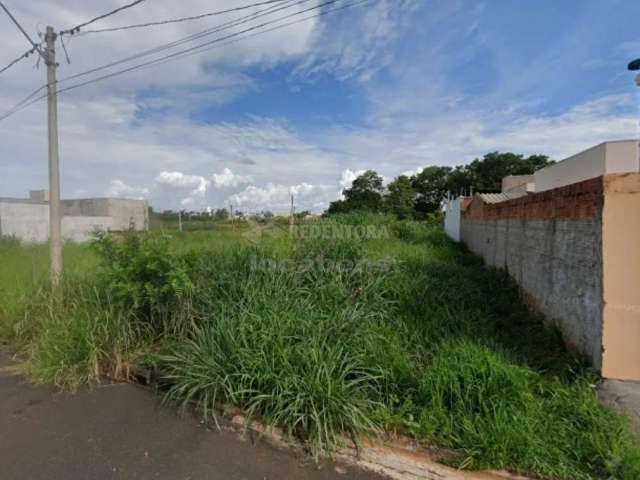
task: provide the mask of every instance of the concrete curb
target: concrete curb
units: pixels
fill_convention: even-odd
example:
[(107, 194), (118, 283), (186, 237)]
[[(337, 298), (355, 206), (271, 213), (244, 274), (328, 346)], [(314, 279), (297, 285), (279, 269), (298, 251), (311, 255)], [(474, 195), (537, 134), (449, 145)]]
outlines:
[[(404, 438), (394, 442), (378, 440), (364, 439), (359, 449), (351, 447), (342, 447), (332, 454), (332, 458), (346, 464), (382, 474), (394, 480), (532, 480), (528, 477), (514, 475), (504, 471), (470, 471), (460, 470), (438, 463), (428, 451), (415, 445), (410, 439)], [(231, 427), (240, 433), (244, 433), (248, 430), (277, 447), (302, 452), (302, 445), (290, 439), (279, 428), (269, 428), (257, 421), (248, 422), (242, 414), (237, 413), (231, 417)], [(345, 437), (344, 444), (350, 443)]]

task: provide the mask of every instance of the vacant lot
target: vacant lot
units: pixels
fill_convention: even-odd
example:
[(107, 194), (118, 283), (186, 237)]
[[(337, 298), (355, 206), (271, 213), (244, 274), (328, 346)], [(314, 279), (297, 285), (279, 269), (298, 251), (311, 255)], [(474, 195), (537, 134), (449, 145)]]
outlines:
[(61, 297), (42, 287), (46, 247), (23, 247), (8, 240), (0, 244), (0, 272), (2, 336), (25, 352), (25, 369), (33, 380), (71, 387), (98, 380), (101, 375), (126, 378), (131, 366), (144, 366), (157, 372), (170, 400), (184, 405), (194, 401), (206, 416), (216, 416), (225, 405), (238, 407), (267, 423), (279, 426), (305, 443), (313, 454), (323, 454), (345, 439), (355, 441), (363, 435), (404, 434), (441, 449), (443, 460), (465, 468), (505, 468), (551, 479), (640, 478), (640, 452), (623, 418), (598, 406), (595, 397), (596, 375), (565, 351), (560, 338), (519, 300), (516, 288), (506, 276), (485, 268), (480, 261), (449, 242), (439, 228), (415, 222), (397, 222), (382, 216), (349, 216), (299, 226), (291, 235), (274, 225), (217, 225), (212, 231), (101, 238), (93, 247), (68, 245), (65, 251), (68, 270)]

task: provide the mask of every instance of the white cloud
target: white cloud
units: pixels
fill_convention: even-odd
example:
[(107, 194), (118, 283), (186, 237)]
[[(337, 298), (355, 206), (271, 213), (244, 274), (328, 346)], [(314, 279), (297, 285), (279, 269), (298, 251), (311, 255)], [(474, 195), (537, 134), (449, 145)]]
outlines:
[(415, 176), (423, 170), (423, 167), (414, 167), (416, 168), (406, 170), (400, 173), (399, 175), (403, 175), (409, 177)]
[[(511, 113), (488, 117), (479, 112), (467, 111), (464, 116), (448, 116), (390, 128), (336, 128), (315, 132), (312, 142), (285, 122), (272, 119), (252, 118), (235, 123), (226, 122), (203, 124), (174, 115), (135, 122), (135, 102), (109, 98), (94, 101), (90, 109), (84, 110), (81, 102), (68, 98), (61, 102), (61, 167), (63, 197), (82, 188), (84, 196), (98, 196), (107, 191), (118, 196), (148, 197), (156, 209), (186, 207), (196, 209), (228, 205), (230, 200), (253, 209), (287, 210), (289, 188), (299, 186), (304, 209), (321, 211), (363, 171), (371, 167), (387, 179), (416, 169), (416, 165), (453, 165), (465, 163), (492, 150), (507, 150), (524, 153), (546, 153), (558, 160), (604, 140), (638, 137), (636, 103), (631, 95), (615, 95), (598, 98), (555, 115), (515, 116)], [(30, 188), (46, 188), (46, 132), (42, 112), (32, 110), (24, 113), (20, 122), (5, 123), (0, 131), (0, 142), (19, 162), (3, 163), (0, 190), (4, 195), (21, 196)]]
[(184, 207), (191, 207), (198, 206), (198, 201), (204, 205), (208, 190), (212, 187), (217, 189), (232, 188), (251, 182), (250, 176), (236, 175), (229, 168), (225, 167), (221, 173), (215, 173), (209, 177), (198, 175), (188, 175), (178, 171), (161, 171), (154, 180), (158, 185), (165, 186), (177, 189), (189, 189), (189, 194), (179, 202)]
[(222, 188), (237, 187), (241, 185), (249, 183), (251, 180), (250, 176), (237, 175), (233, 173), (230, 169), (225, 167), (222, 172), (218, 174), (214, 173), (211, 180), (213, 184), (216, 188)]
[(332, 22), (320, 23), (314, 34), (315, 48), (307, 54), (305, 59), (296, 70), (296, 75), (302, 77), (312, 77), (318, 74), (328, 72), (343, 80), (352, 78), (362, 82), (367, 82), (377, 72), (388, 66), (393, 60), (392, 47), (401, 34), (406, 24), (421, 4), (420, 0), (378, 0), (377, 2), (368, 4), (365, 9), (354, 9), (342, 17), (334, 18)]
[(196, 187), (201, 190), (206, 187), (207, 181), (204, 177), (195, 175), (185, 175), (184, 173), (176, 171), (163, 171), (155, 178), (157, 183), (177, 187), (188, 187), (192, 188)]
[(336, 199), (337, 189), (332, 185), (313, 185), (305, 183), (290, 186), (270, 183), (263, 187), (252, 185), (248, 186), (242, 191), (229, 197), (227, 202), (233, 204), (234, 208), (247, 209), (252, 212), (262, 210), (287, 211), (290, 206), (290, 196), (294, 195), (294, 204), (297, 211), (306, 210), (320, 211), (326, 208), (329, 202)]
[(363, 169), (359, 170), (344, 169), (341, 175), (341, 178), (339, 183), (342, 188), (349, 188), (354, 180), (367, 171)]
[(201, 176), (195, 175), (186, 175), (181, 172), (175, 171), (163, 171), (156, 177), (156, 181), (158, 184), (178, 188), (187, 188), (191, 189), (187, 197), (183, 198), (181, 202), (182, 206), (192, 206), (195, 202), (195, 197), (203, 199), (211, 182), (207, 179)]
[(149, 197), (150, 193), (149, 189), (136, 186), (131, 186), (118, 179), (115, 179), (110, 182), (109, 187), (106, 192), (106, 195), (110, 197), (117, 197), (135, 199), (146, 199)]

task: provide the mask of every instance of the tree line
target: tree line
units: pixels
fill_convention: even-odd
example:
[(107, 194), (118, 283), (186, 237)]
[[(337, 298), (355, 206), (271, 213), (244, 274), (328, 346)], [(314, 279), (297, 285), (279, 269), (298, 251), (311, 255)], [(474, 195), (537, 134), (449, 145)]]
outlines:
[(429, 166), (412, 176), (402, 175), (397, 177), (385, 187), (381, 176), (373, 170), (368, 170), (354, 180), (351, 186), (343, 190), (343, 199), (331, 202), (326, 214), (346, 213), (356, 211), (382, 212), (396, 215), (400, 219), (410, 218), (423, 219), (441, 210), (442, 202), (448, 194), (455, 196), (473, 191), (483, 193), (500, 191), (502, 178), (509, 175), (527, 175), (554, 163), (545, 155), (535, 155), (525, 156), (508, 152), (490, 152), (481, 159), (475, 159), (470, 164), (453, 167), (445, 166)]

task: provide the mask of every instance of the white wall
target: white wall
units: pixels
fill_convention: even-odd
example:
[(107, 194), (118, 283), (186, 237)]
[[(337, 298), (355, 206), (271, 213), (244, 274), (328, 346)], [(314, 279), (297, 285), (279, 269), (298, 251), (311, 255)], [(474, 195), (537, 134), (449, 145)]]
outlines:
[(65, 216), (62, 220), (62, 236), (64, 240), (81, 243), (92, 239), (93, 234), (96, 230), (105, 231), (110, 231), (113, 224), (113, 219), (110, 217), (97, 217), (75, 216)]
[(453, 241), (459, 242), (460, 240), (461, 207), (463, 199), (463, 197), (458, 197), (457, 199), (453, 199), (446, 202), (445, 219), (445, 232)]
[(62, 211), (65, 216), (83, 216), (87, 217), (100, 216), (111, 217), (113, 221), (111, 229), (115, 231), (128, 231), (131, 225), (136, 230), (148, 230), (148, 203), (143, 200), (115, 199), (116, 198), (93, 198), (91, 199), (75, 199), (62, 201)]
[(551, 166), (536, 171), (534, 175), (536, 192), (546, 191), (611, 173), (640, 172), (640, 163), (639, 142), (635, 140), (625, 140), (627, 141), (606, 142), (567, 158)]
[(43, 242), (48, 238), (49, 222), (49, 208), (47, 204), (41, 203), (32, 203), (0, 202), (0, 235), (7, 236), (14, 236), (20, 240), (28, 243)]
[[(13, 236), (25, 243), (45, 243), (49, 237), (49, 205), (44, 203), (24, 202), (0, 202), (0, 235), (7, 236)], [(113, 218), (106, 216), (65, 216), (62, 220), (62, 239), (69, 241), (82, 242), (89, 240), (95, 230), (111, 230), (113, 223)]]

